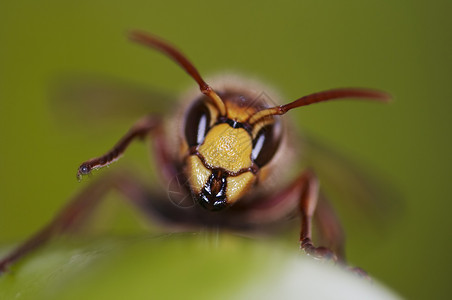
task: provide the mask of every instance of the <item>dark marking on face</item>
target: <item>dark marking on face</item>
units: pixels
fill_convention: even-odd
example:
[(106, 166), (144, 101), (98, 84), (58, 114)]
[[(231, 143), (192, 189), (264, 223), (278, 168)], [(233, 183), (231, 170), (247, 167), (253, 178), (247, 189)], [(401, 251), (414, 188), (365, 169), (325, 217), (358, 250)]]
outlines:
[(226, 197), (226, 193), (227, 179), (226, 181), (227, 174), (226, 174), (220, 170), (214, 170), (211, 175), (198, 197), (198, 202), (205, 208), (211, 211), (215, 211), (220, 210), (225, 208), (228, 204)]

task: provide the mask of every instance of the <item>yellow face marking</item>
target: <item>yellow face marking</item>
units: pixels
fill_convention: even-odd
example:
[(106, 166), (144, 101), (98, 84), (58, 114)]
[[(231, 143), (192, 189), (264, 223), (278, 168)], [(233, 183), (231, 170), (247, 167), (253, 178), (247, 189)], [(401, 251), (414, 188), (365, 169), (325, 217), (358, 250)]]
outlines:
[(210, 129), (206, 137), (203, 144), (199, 147), (198, 151), (203, 157), (207, 165), (214, 168), (222, 168), (225, 170), (232, 172), (237, 172), (244, 168), (248, 168), (252, 166), (251, 156), (252, 148), (252, 142), (250, 137), (246, 130), (242, 128), (233, 128), (226, 124), (219, 124)]
[(187, 167), (186, 174), (190, 174), (188, 179), (193, 192), (200, 193), (202, 189), (211, 175), (211, 171), (205, 167), (200, 159), (196, 155), (192, 155), (187, 158)]
[(214, 124), (214, 123), (217, 119), (219, 115), (219, 113), (218, 109), (209, 102), (205, 102), (205, 104), (209, 111), (210, 115), (211, 121), (209, 125), (210, 126)]
[(273, 118), (265, 118), (263, 119), (262, 119), (253, 126), (252, 134), (253, 138), (256, 138), (257, 135), (260, 130), (265, 126), (276, 122), (275, 121)]
[(253, 106), (243, 107), (232, 102), (226, 102), (227, 112), (227, 114), (229, 118), (237, 121), (238, 122), (246, 122), (250, 116), (252, 116), (257, 110)]
[(220, 113), (222, 116), (226, 115), (226, 108), (224, 103), (222, 99), (208, 86), (208, 89), (204, 91), (201, 89), (203, 93), (209, 97), (218, 109)]
[(242, 197), (246, 193), (250, 190), (249, 189), (254, 181), (255, 177), (251, 172), (246, 172), (237, 176), (231, 176), (227, 177), (226, 198), (228, 201), (228, 203), (233, 203)]

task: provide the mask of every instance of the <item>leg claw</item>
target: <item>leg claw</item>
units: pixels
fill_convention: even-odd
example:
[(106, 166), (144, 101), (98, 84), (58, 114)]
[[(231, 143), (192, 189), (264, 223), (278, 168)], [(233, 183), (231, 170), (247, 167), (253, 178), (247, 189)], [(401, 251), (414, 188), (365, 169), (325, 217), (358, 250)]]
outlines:
[(336, 262), (338, 259), (337, 255), (332, 251), (329, 249), (325, 247), (315, 247), (312, 243), (310, 239), (306, 238), (301, 242), (301, 247), (305, 252), (307, 255), (311, 256), (316, 259), (332, 260), (332, 261)]

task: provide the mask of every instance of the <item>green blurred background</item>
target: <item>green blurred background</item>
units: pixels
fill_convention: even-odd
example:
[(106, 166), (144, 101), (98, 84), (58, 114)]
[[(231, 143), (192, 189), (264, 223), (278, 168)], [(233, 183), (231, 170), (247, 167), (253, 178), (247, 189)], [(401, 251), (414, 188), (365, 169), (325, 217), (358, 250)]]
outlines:
[[(60, 74), (73, 72), (104, 75), (177, 93), (194, 83), (170, 61), (159, 54), (139, 49), (126, 40), (125, 31), (131, 29), (142, 29), (161, 36), (177, 45), (191, 58), (204, 75), (232, 69), (271, 82), (290, 100), (309, 93), (334, 87), (357, 86), (380, 88), (394, 95), (395, 101), (389, 105), (351, 102), (332, 103), (298, 110), (292, 114), (301, 128), (305, 128), (381, 174), (403, 194), (403, 208), (386, 230), (370, 230), (365, 226), (344, 220), (348, 238), (347, 251), (351, 262), (363, 268), (404, 297), (412, 299), (444, 299), (451, 295), (450, 276), (452, 244), (451, 197), (449, 193), (452, 145), (450, 141), (452, 102), (452, 61), (450, 56), (452, 45), (451, 1), (364, 1), (354, 0), (332, 1), (230, 1), (216, 4), (210, 1), (164, 2), (157, 4), (152, 1), (96, 1), (0, 1), (0, 203), (0, 244), (7, 245), (21, 240), (50, 219), (68, 197), (81, 188), (74, 175), (79, 162), (108, 149), (133, 121), (122, 119), (95, 127), (86, 123), (61, 124), (49, 97), (49, 87)], [(127, 156), (131, 163), (148, 163), (145, 146), (135, 145)]]

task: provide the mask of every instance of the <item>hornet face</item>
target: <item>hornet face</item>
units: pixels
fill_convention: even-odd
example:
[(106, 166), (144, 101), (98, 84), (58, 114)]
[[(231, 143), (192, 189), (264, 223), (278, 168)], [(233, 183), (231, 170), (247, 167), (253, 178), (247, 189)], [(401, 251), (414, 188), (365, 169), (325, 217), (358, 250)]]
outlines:
[(214, 105), (209, 102), (207, 97), (203, 97), (195, 102), (190, 108), (186, 116), (185, 125), (185, 137), (189, 150), (189, 155), (185, 162), (186, 166), (185, 170), (191, 191), (198, 203), (209, 210), (220, 210), (234, 203), (244, 196), (251, 188), (258, 178), (260, 168), (269, 162), (277, 150), (281, 137), (281, 125), (279, 119), (272, 116), (254, 124), (248, 122), (249, 118), (258, 111), (262, 103), (255, 104), (250, 100), (240, 95), (232, 93), (227, 93), (222, 97), (226, 110), (226, 115), (221, 115)]

